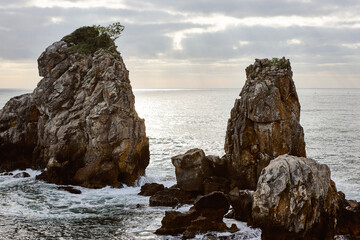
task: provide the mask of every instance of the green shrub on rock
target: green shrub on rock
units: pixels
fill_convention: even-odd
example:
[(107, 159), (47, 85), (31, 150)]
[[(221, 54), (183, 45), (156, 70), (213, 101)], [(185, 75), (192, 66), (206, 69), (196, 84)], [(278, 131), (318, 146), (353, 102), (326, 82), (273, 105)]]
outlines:
[(70, 34), (62, 38), (61, 40), (66, 42), (70, 48), (70, 51), (75, 53), (75, 52), (83, 54), (91, 54), (95, 53), (98, 49), (103, 49), (109, 52), (115, 56), (119, 56), (121, 54), (116, 50), (115, 41), (120, 35), (124, 28), (120, 23), (114, 23), (106, 27), (100, 26), (88, 26), (80, 27)]

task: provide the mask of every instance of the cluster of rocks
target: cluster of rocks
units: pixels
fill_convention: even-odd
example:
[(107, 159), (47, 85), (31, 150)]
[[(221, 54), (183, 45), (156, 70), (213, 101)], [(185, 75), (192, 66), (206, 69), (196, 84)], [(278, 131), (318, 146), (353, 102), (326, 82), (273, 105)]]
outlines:
[[(144, 174), (149, 161), (149, 142), (146, 136), (144, 120), (137, 115), (134, 105), (135, 101), (129, 79), (129, 73), (119, 53), (115, 50), (104, 49), (100, 48), (92, 54), (87, 54), (71, 51), (71, 44), (63, 41), (58, 41), (47, 48), (38, 59), (39, 74), (43, 77), (32, 94), (27, 94), (12, 98), (0, 112), (0, 172), (29, 168), (45, 170), (38, 178), (53, 183), (79, 185), (92, 188), (108, 186), (121, 187), (123, 183), (130, 185), (140, 176)], [(86, 42), (87, 30), (81, 34)]]
[[(270, 60), (266, 59), (256, 59), (255, 63), (246, 69), (247, 80), (240, 94), (241, 98), (236, 100), (228, 124), (225, 142), (225, 154), (222, 158), (215, 156), (208, 156), (200, 149), (192, 149), (183, 154), (172, 157), (172, 162), (175, 167), (178, 191), (183, 193), (192, 193), (199, 201), (203, 201), (213, 194), (223, 195), (225, 200), (232, 206), (232, 211), (226, 216), (247, 222), (249, 226), (262, 228), (262, 239), (333, 239), (335, 234), (347, 235), (351, 237), (359, 236), (359, 204), (355, 201), (347, 201), (342, 193), (337, 191), (335, 184), (331, 179), (330, 170), (326, 165), (318, 163), (312, 159), (306, 157), (303, 129), (300, 124), (300, 107), (289, 60), (283, 58)], [(205, 232), (195, 219), (200, 215), (194, 214), (196, 204), (186, 213), (167, 211), (157, 234), (178, 234), (183, 233), (183, 238), (194, 237), (194, 231)], [(203, 221), (208, 223), (207, 231), (230, 231), (229, 228), (219, 228), (211, 224), (212, 218), (205, 214), (200, 216)]]
[[(289, 60), (284, 59), (258, 59), (246, 69), (247, 80), (232, 110), (227, 129), (224, 148), (226, 154), (222, 157), (208, 156), (200, 149), (192, 149), (183, 154), (172, 157), (178, 184), (170, 188), (157, 184), (147, 184), (142, 187), (141, 195), (150, 196), (150, 205), (175, 207), (182, 204), (195, 204), (188, 212), (167, 211), (157, 234), (183, 234), (184, 239), (194, 237), (196, 233), (215, 231), (234, 232), (238, 230), (236, 226), (227, 227), (222, 219), (232, 205), (232, 212), (226, 216), (247, 222), (251, 226), (262, 228), (262, 239), (332, 239), (335, 234), (360, 238), (360, 211), (359, 202), (346, 200), (344, 194), (337, 191), (335, 184), (331, 179), (329, 167), (306, 157), (303, 129), (300, 124), (300, 107)], [(142, 174), (149, 163), (149, 142), (146, 136), (144, 120), (137, 115), (134, 106), (134, 97), (129, 79), (129, 73), (120, 55), (112, 43), (109, 49), (94, 49), (88, 53), (74, 51), (74, 43), (68, 39), (75, 39), (77, 44), (88, 41), (85, 34), (99, 34), (96, 29), (87, 28), (76, 29), (76, 34), (65, 37), (70, 41), (58, 41), (47, 48), (38, 59), (39, 73), (43, 78), (32, 93), (12, 98), (0, 112), (0, 172), (29, 168), (44, 170), (37, 178), (61, 185), (71, 184), (94, 188), (107, 186), (121, 187), (123, 183), (130, 185)], [(79, 190), (60, 185), (59, 189), (79, 194)], [(15, 177), (27, 177), (21, 174)]]

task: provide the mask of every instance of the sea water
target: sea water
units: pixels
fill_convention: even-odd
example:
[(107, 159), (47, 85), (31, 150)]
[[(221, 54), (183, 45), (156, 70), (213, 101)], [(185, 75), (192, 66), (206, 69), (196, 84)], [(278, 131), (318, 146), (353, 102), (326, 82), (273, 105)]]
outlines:
[[(195, 147), (204, 149), (205, 153), (222, 156), (227, 123), (235, 99), (239, 96), (240, 89), (179, 89), (175, 90), (134, 90), (136, 101), (136, 109), (140, 117), (145, 118), (146, 129), (150, 142), (151, 159), (145, 176), (140, 179), (137, 187), (90, 189), (75, 187), (83, 191), (79, 196), (60, 190), (54, 185), (35, 180), (38, 171), (26, 170), (32, 177), (20, 179), (9, 176), (0, 176), (0, 239), (177, 239), (177, 237), (155, 235), (154, 231), (161, 226), (161, 221), (166, 211), (172, 209), (167, 207), (149, 207), (149, 197), (137, 196), (141, 185), (147, 182), (155, 182), (170, 186), (176, 183), (174, 171), (170, 158)], [(331, 168), (332, 178), (336, 183), (337, 188), (345, 193), (348, 199), (360, 200), (360, 89), (297, 89), (301, 106), (301, 125), (304, 127), (307, 155), (321, 163), (327, 164)], [(260, 239), (261, 231), (247, 227), (245, 223), (235, 221), (240, 230), (237, 234), (237, 239)], [(13, 96), (32, 91), (0, 89), (0, 109)], [(186, 205), (176, 210), (185, 211), (191, 207)], [(200, 235), (196, 239), (202, 239), (205, 237)], [(234, 221), (226, 220), (229, 225)], [(21, 171), (14, 171), (15, 174)]]

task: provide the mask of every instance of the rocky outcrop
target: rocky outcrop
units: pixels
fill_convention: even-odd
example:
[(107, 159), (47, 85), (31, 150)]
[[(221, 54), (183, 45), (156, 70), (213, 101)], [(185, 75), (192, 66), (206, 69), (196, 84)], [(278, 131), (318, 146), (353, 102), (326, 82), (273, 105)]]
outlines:
[[(0, 151), (1, 155), (0, 164), (1, 168), (8, 170), (24, 167), (22, 162), (26, 162), (26, 167), (41, 168), (47, 168), (38, 178), (57, 184), (70, 184), (88, 187), (103, 187), (107, 185), (119, 187), (123, 184), (132, 184), (139, 176), (144, 174), (149, 161), (149, 142), (146, 136), (144, 120), (138, 117), (134, 107), (135, 100), (130, 83), (129, 74), (119, 53), (114, 49), (98, 49), (91, 54), (86, 54), (74, 51), (72, 42), (58, 41), (47, 48), (38, 59), (39, 74), (44, 77), (31, 95), (27, 95), (12, 99), (2, 111), (0, 115)], [(85, 39), (88, 32), (99, 34), (95, 29), (85, 28), (85, 33), (80, 29), (80, 36)], [(2, 153), (4, 146), (15, 150), (6, 154)], [(82, 40), (77, 39), (77, 44)]]
[(24, 95), (18, 96), (11, 99), (7, 102), (3, 109), (0, 110), (0, 172), (5, 171), (9, 171), (17, 169), (26, 169), (38, 165), (36, 162), (36, 157), (33, 153), (37, 143), (38, 121), (40, 115), (39, 111), (34, 104), (32, 94), (26, 94)]
[(147, 183), (142, 186), (141, 185), (141, 190), (139, 194), (137, 195), (150, 196), (151, 196), (157, 193), (158, 192), (163, 191), (165, 188), (163, 184), (151, 183)]
[(162, 227), (156, 231), (157, 234), (168, 235), (177, 235), (183, 233), (183, 238), (193, 238), (198, 233), (205, 233), (209, 231), (230, 232), (235, 232), (239, 229), (234, 225), (230, 228), (226, 226), (222, 219), (224, 215), (229, 209), (229, 204), (224, 194), (220, 192), (214, 192), (204, 196), (197, 200), (194, 205), (189, 211), (184, 213), (173, 211), (167, 211), (162, 221)]
[(254, 64), (247, 67), (246, 72), (247, 80), (240, 94), (241, 98), (236, 100), (234, 107), (231, 111), (231, 116), (228, 122), (225, 143), (225, 149), (229, 172), (233, 186), (237, 186), (241, 189), (248, 189), (255, 190), (257, 182), (262, 169), (268, 165), (271, 160), (283, 154), (288, 154), (302, 157), (306, 157), (303, 129), (299, 123), (300, 117), (300, 106), (294, 83), (292, 79), (292, 73), (289, 60), (283, 58), (270, 60), (266, 59), (258, 60), (257, 58)]
[(164, 190), (158, 191), (150, 197), (149, 201), (149, 205), (152, 206), (163, 206), (174, 207), (185, 204), (191, 204), (195, 202), (196, 198), (199, 195), (195, 192), (190, 192), (184, 191), (177, 187), (178, 186), (174, 186), (170, 188), (165, 188)]
[(334, 233), (338, 211), (338, 198), (335, 184), (330, 178), (330, 171), (327, 165), (323, 164), (319, 164), (310, 158), (296, 157), (288, 155), (283, 155), (271, 161), (267, 167), (262, 170), (258, 183), (257, 188), (253, 196), (252, 215), (254, 224), (262, 229), (262, 239), (331, 239)]

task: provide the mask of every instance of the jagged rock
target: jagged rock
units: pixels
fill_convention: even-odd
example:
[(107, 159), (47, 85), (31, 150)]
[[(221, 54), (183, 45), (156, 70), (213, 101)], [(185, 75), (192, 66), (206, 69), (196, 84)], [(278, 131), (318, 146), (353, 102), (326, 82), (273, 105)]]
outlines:
[[(47, 169), (37, 178), (58, 184), (69, 184), (95, 188), (107, 186), (121, 187), (123, 183), (130, 185), (140, 176), (144, 174), (149, 161), (149, 142), (146, 136), (144, 120), (138, 117), (134, 105), (134, 97), (130, 83), (129, 74), (119, 53), (112, 48), (106, 49), (101, 49), (92, 48), (91, 53), (86, 54), (74, 51), (74, 42), (58, 41), (47, 48), (38, 59), (39, 74), (44, 77), (31, 95), (25, 95), (11, 100), (0, 113), (0, 168), (6, 170), (29, 167)], [(86, 27), (84, 34), (79, 34), (85, 39), (91, 27)], [(99, 32), (93, 28), (91, 34)], [(86, 40), (86, 43), (93, 43)]]
[(204, 194), (208, 194), (215, 191), (220, 191), (226, 193), (230, 192), (229, 191), (229, 180), (224, 177), (211, 176), (211, 177), (206, 178), (203, 182), (203, 190)]
[(13, 176), (15, 178), (27, 178), (31, 176), (26, 172), (22, 172), (20, 173), (19, 173)]
[(155, 194), (150, 197), (149, 201), (149, 205), (152, 206), (165, 206), (174, 207), (178, 205), (186, 204), (190, 204), (194, 203), (196, 196), (197, 198), (197, 193), (195, 192), (187, 192), (175, 187), (173, 188), (165, 188), (164, 190), (156, 192)]
[(296, 156), (306, 157), (303, 129), (299, 123), (300, 117), (300, 106), (294, 83), (292, 79), (292, 73), (289, 60), (284, 58), (270, 60), (266, 59), (258, 60), (257, 58), (254, 64), (247, 67), (246, 72), (247, 80), (240, 94), (241, 98), (236, 100), (228, 123), (225, 142), (225, 146), (226, 158), (228, 162), (228, 167), (233, 186), (237, 186), (241, 189), (248, 189), (255, 190), (257, 181), (262, 169), (268, 165), (271, 159), (283, 154), (290, 154)]
[(176, 178), (179, 188), (185, 191), (199, 191), (199, 192), (203, 191), (203, 183), (206, 177), (210, 175), (210, 168), (209, 163), (207, 159), (203, 150), (195, 148), (188, 151), (184, 154), (178, 155), (171, 158), (172, 162), (175, 167)]
[(162, 191), (164, 190), (164, 186), (163, 184), (151, 183), (145, 183), (141, 188), (141, 192), (137, 195), (150, 196), (151, 196), (160, 191)]
[(254, 225), (261, 228), (262, 232), (262, 239), (328, 239), (333, 237), (338, 211), (338, 200), (336, 188), (334, 183), (330, 178), (330, 171), (327, 165), (318, 163), (309, 158), (298, 157), (287, 155), (282, 155), (271, 161), (269, 165), (262, 170), (258, 183), (257, 188), (253, 196), (252, 214)]
[(25, 95), (18, 96), (11, 99), (7, 102), (3, 109), (0, 110), (0, 171), (11, 171), (17, 169), (24, 169), (32, 167), (37, 168), (36, 157), (33, 153), (37, 143), (37, 136), (39, 112), (35, 105), (31, 94), (23, 94)]
[(338, 192), (339, 200), (339, 212), (337, 220), (337, 226), (336, 233), (340, 235), (344, 235), (349, 239), (360, 239), (360, 203), (354, 200), (346, 200), (345, 198), (345, 194), (341, 192)]
[(188, 212), (182, 213), (174, 211), (167, 211), (162, 221), (162, 227), (156, 231), (157, 234), (166, 235), (175, 235), (183, 233), (183, 238), (193, 238), (196, 233), (204, 233), (209, 231), (230, 232), (234, 232), (238, 231), (237, 227), (233, 224), (230, 229), (226, 225), (222, 220), (224, 215), (229, 209), (229, 204), (224, 194), (220, 192), (214, 192), (200, 198), (196, 201), (194, 205)]

